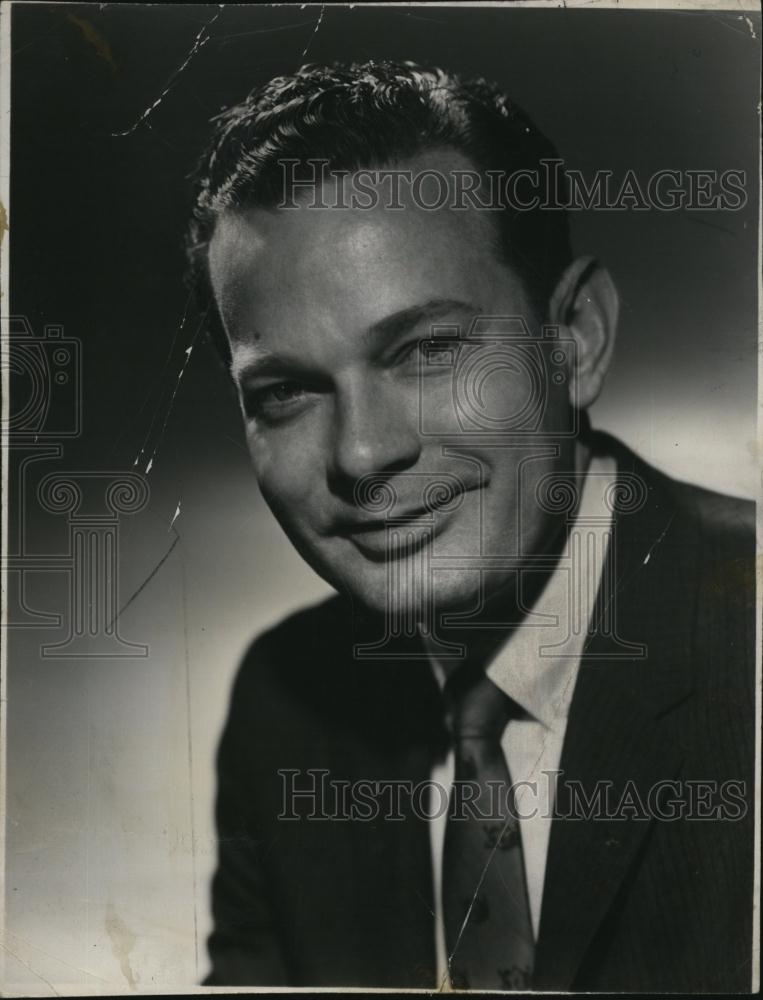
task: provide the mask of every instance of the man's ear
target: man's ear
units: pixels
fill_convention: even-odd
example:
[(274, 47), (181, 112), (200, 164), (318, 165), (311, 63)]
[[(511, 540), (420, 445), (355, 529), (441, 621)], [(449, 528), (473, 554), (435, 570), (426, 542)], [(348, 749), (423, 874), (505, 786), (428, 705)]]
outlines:
[(581, 409), (591, 405), (599, 395), (612, 355), (619, 311), (619, 296), (609, 273), (593, 257), (582, 257), (577, 259), (565, 270), (552, 295), (549, 308), (550, 324), (559, 326), (562, 336), (572, 336), (576, 344), (576, 356), (571, 359), (569, 386), (571, 405)]

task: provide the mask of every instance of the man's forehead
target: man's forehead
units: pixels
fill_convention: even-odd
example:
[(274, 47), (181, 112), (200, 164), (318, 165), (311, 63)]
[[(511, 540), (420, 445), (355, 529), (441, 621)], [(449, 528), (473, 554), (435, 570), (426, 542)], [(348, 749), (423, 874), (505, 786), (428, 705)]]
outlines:
[[(337, 180), (284, 197), (289, 207), (235, 209), (222, 214), (218, 220), (210, 243), (209, 260), (215, 286), (235, 276), (230, 273), (243, 266), (250, 266), (282, 247), (289, 250), (300, 249), (303, 257), (313, 244), (320, 244), (322, 253), (327, 250), (324, 240), (345, 246), (348, 251), (361, 250), (373, 239), (378, 253), (381, 234), (397, 231), (402, 239), (410, 239), (414, 229), (437, 231), (440, 240), (449, 236), (475, 240), (481, 245), (496, 238), (492, 213), (471, 205), (453, 210), (457, 172), (476, 170), (471, 160), (455, 149), (427, 150), (409, 159), (396, 162), (388, 167), (341, 172)], [(431, 182), (435, 172), (440, 179), (436, 183), (451, 193), (440, 208), (430, 209), (422, 206), (423, 198), (414, 196), (413, 191), (418, 189), (410, 181), (393, 185), (388, 176), (391, 172)], [(360, 176), (364, 187), (378, 193), (369, 207), (353, 205), (347, 191), (355, 191)], [(399, 201), (400, 207), (389, 207)]]
[[(496, 253), (496, 225), (489, 213), (475, 209), (430, 211), (408, 204), (402, 210), (347, 208), (310, 208), (303, 204), (295, 209), (252, 208), (222, 215), (214, 234), (209, 256), (212, 285), (231, 342), (256, 346), (261, 335), (266, 342), (276, 335), (280, 341), (307, 337), (298, 330), (310, 327), (310, 340), (329, 344), (335, 330), (353, 333), (365, 331), (394, 313), (434, 300), (453, 299), (474, 302), (484, 309), (518, 307), (522, 293), (521, 285)], [(432, 155), (409, 162), (423, 171), (431, 162), (443, 163)], [(450, 165), (464, 167), (469, 160), (452, 157)]]

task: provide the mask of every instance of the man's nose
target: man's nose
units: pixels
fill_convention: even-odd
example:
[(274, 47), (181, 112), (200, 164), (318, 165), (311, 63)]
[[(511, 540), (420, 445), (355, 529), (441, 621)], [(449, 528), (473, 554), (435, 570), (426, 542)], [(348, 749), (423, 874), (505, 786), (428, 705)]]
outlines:
[(378, 385), (372, 386), (356, 386), (350, 391), (338, 395), (335, 413), (334, 437), (332, 455), (331, 475), (337, 486), (345, 491), (353, 488), (358, 479), (372, 473), (387, 474), (411, 468), (420, 457), (421, 443), (415, 414), (410, 412), (408, 407), (386, 397)]

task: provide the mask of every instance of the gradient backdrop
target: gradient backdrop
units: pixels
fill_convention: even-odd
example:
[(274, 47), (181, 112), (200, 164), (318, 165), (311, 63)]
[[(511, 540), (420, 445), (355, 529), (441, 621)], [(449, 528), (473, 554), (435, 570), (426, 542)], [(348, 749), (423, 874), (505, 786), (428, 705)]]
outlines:
[[(572, 168), (634, 170), (644, 180), (657, 169), (745, 169), (750, 202), (740, 212), (587, 212), (573, 216), (574, 247), (606, 260), (622, 293), (622, 319), (614, 368), (593, 420), (616, 433), (662, 469), (717, 489), (752, 496), (756, 490), (757, 175), (760, 19), (758, 15), (534, 9), (326, 8), (316, 32), (319, 7), (115, 6), (54, 4), (15, 6), (12, 35), (11, 313), (26, 316), (37, 334), (53, 323), (82, 343), (82, 431), (55, 460), (32, 448), (37, 460), (16, 475), (11, 500), (12, 545), (45, 558), (67, 553), (66, 517), (40, 514), (35, 488), (46, 472), (120, 471), (151, 466), (149, 506), (120, 523), (119, 575), (122, 637), (150, 648), (145, 659), (42, 659), (39, 646), (65, 638), (66, 628), (15, 628), (9, 632), (6, 902), (6, 988), (40, 993), (159, 988), (197, 983), (206, 971), (207, 897), (215, 850), (212, 820), (214, 752), (237, 659), (256, 631), (327, 590), (292, 551), (258, 497), (233, 397), (211, 348), (196, 334), (198, 321), (181, 282), (186, 178), (210, 117), (260, 82), (310, 61), (388, 57), (429, 61), (496, 79), (534, 117)], [(27, 576), (26, 606), (66, 616), (66, 575), (49, 569)], [(65, 424), (71, 400), (58, 395), (50, 420)]]

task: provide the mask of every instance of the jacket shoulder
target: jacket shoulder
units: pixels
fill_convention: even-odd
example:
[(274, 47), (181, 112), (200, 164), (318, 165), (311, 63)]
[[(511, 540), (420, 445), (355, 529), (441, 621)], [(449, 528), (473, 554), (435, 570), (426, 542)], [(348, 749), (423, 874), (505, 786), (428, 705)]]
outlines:
[(232, 711), (241, 705), (277, 706), (282, 700), (302, 700), (316, 695), (335, 679), (338, 684), (347, 651), (351, 647), (353, 631), (352, 609), (345, 600), (336, 594), (315, 605), (293, 612), (255, 637), (241, 658), (234, 681), (231, 698)]
[(255, 637), (242, 658), (244, 663), (267, 656), (279, 656), (293, 654), (303, 648), (313, 651), (332, 638), (336, 639), (338, 630), (351, 628), (351, 611), (344, 600), (338, 595), (333, 595), (318, 603), (292, 612)]
[(621, 441), (604, 432), (597, 431), (594, 435), (594, 450), (615, 456), (619, 470), (638, 474), (643, 479), (655, 505), (670, 509), (682, 524), (694, 529), (706, 541), (717, 540), (721, 545), (737, 547), (746, 554), (753, 550), (755, 535), (755, 501), (719, 492), (675, 478), (651, 465)]
[(723, 494), (682, 481), (670, 480), (668, 487), (677, 517), (684, 522), (700, 554), (705, 586), (717, 598), (725, 592), (728, 614), (729, 602), (749, 607), (754, 600), (755, 580), (755, 505), (753, 501)]
[(677, 508), (691, 517), (695, 518), (705, 533), (731, 541), (735, 539), (742, 543), (750, 543), (755, 537), (755, 503), (750, 500), (724, 494), (681, 481), (670, 480), (670, 487)]

